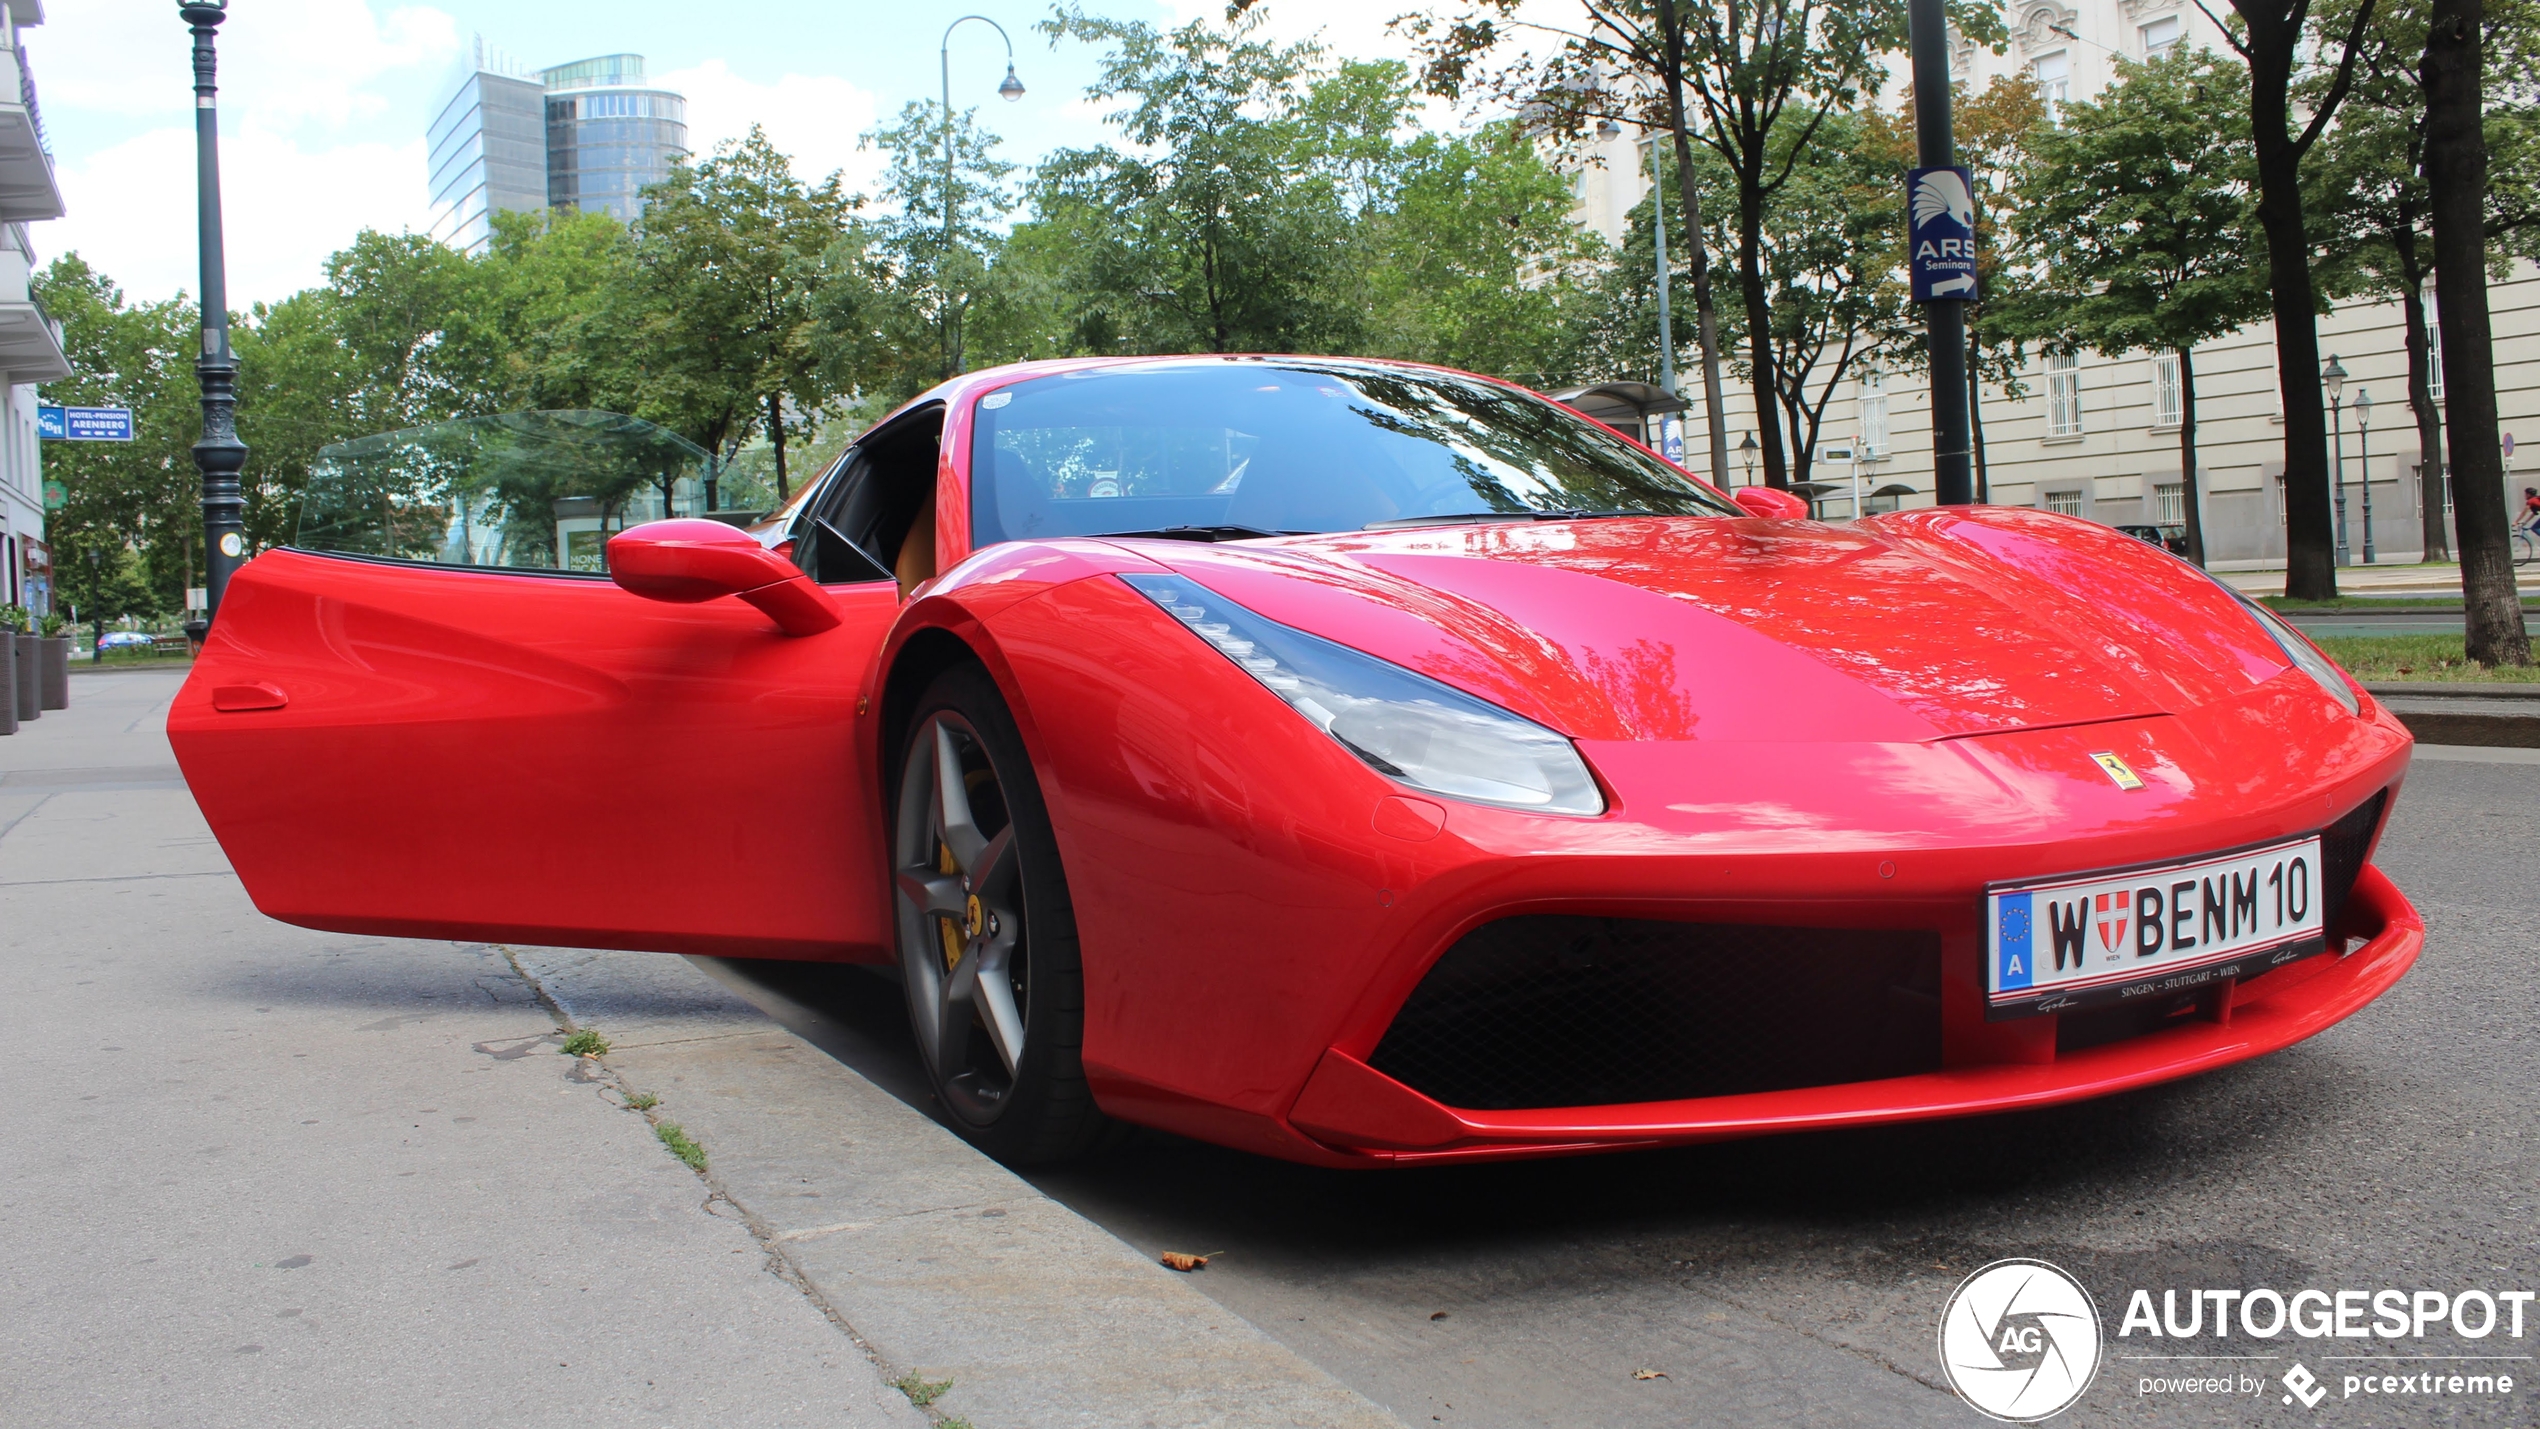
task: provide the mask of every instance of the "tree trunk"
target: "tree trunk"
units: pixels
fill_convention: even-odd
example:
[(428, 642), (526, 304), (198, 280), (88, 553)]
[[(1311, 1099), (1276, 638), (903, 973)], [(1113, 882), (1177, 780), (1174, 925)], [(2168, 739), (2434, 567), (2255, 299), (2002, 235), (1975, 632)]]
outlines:
[(2181, 409), (2180, 436), (2183, 510), (2189, 559), (2201, 568), (2207, 566), (2207, 554), (2202, 524), (2201, 501), (2197, 477), (2196, 438), (2197, 424), (2191, 350), (2183, 345), (2175, 350), (2179, 361)]
[(1723, 491), (1732, 487), (1717, 339), (1717, 310), (1709, 273), (1699, 188), (1693, 170), (1693, 156), (1683, 97), (1683, 35), (1674, 0), (1658, 0), (1657, 8), (1665, 42), (1665, 81), (1686, 235), (1686, 251), (1697, 314), (1697, 334), (1709, 444), (1710, 478)]
[(2486, 295), (2485, 197), (2487, 158), (2482, 129), (2483, 0), (2433, 0), (2421, 81), (2426, 101), (2425, 168), (2428, 180), (2438, 311), (2442, 332), (2455, 510), (2460, 539), (2468, 657), (2488, 665), (2528, 665), (2533, 660), (2509, 550), (2509, 528), (2499, 447), (2491, 330)]
[(782, 418), (781, 394), (770, 394), (767, 400), (769, 430), (774, 453), (779, 506), (789, 499), (789, 491), (784, 426)]
[(1753, 392), (1766, 485), (1786, 489), (1792, 481), (1784, 445), (1777, 366), (1772, 350), (1770, 309), (1761, 268), (1761, 233), (1763, 197), (1758, 177), (1740, 174), (1740, 281), (1747, 326)]
[(2299, 26), (2243, 9), (2248, 24), (2252, 95), (2252, 124), (2259, 183), (2258, 217), (2265, 239), (2284, 422), (2284, 465), (2288, 558), (2285, 594), (2294, 599), (2324, 600), (2336, 597), (2333, 520), (2311, 263), (2299, 185), (2300, 147), (2290, 133), (2289, 87), (2300, 35)]
[(2393, 236), (2401, 255), (2404, 286), (2402, 300), (2408, 368), (2407, 389), (2419, 441), (2419, 498), (2421, 510), (2422, 559), (2430, 562), (2450, 559), (2450, 535), (2443, 509), (2442, 415), (2431, 393), (2431, 342), (2425, 319), (2422, 272), (2414, 254), (2414, 233)]

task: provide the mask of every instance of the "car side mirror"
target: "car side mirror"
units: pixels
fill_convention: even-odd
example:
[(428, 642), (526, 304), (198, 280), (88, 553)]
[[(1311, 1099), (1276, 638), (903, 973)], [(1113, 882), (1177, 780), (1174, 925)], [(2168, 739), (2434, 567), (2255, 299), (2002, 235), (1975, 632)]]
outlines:
[(617, 533), (606, 545), (609, 576), (621, 588), (647, 599), (687, 605), (734, 595), (765, 613), (789, 636), (811, 635), (833, 628), (841, 622), (826, 594), (790, 562), (761, 546), (753, 537), (725, 523), (701, 519), (675, 519), (646, 523)]
[(1807, 519), (1812, 512), (1807, 502), (1783, 490), (1767, 486), (1743, 486), (1732, 491), (1732, 498), (1738, 506), (1753, 516), (1775, 519)]

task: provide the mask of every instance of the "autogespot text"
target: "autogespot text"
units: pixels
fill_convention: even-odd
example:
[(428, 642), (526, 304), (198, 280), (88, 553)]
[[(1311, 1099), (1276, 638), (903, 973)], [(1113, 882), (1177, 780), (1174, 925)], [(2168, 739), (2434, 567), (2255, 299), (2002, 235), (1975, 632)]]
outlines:
[[(2417, 1401), (2508, 1396), (2533, 1377), (2525, 1332), (2540, 1327), (2540, 1315), (2526, 1315), (2540, 1292), (2524, 1290), (2259, 1290), (2167, 1290), (2133, 1290), (2116, 1337), (2137, 1350), (2129, 1359), (2169, 1362), (2136, 1377), (2135, 1394), (2265, 1396), (2308, 1411), (2329, 1398)], [(2258, 1363), (2283, 1357), (2265, 1354), (2196, 1354), (2197, 1342), (2235, 1338), (2258, 1341), (2322, 1341), (2306, 1352), (2325, 1367), (2317, 1372), (2298, 1362), (2280, 1375)]]

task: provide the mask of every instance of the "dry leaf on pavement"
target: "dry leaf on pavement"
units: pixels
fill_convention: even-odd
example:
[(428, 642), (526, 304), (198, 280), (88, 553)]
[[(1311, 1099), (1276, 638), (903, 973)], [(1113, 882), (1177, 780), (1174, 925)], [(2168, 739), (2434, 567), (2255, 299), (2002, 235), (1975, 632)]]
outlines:
[(1665, 1372), (1646, 1368), (1641, 1368), (1634, 1371), (1633, 1378), (1638, 1381), (1665, 1379), (1669, 1377)]
[(1222, 1255), (1222, 1251), (1196, 1255), (1177, 1251), (1165, 1251), (1158, 1256), (1160, 1263), (1173, 1270), (1186, 1273), (1205, 1268), (1213, 1256)]

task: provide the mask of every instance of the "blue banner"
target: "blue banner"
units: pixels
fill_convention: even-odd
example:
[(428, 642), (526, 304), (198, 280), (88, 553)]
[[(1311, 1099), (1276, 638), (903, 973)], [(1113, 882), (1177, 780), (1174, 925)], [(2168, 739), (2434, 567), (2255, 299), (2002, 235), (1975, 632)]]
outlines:
[(1975, 301), (1978, 297), (1975, 216), (1970, 171), (1964, 167), (1912, 168), (1908, 176), (1908, 205), (1911, 242), (1910, 270), (1913, 301)]

